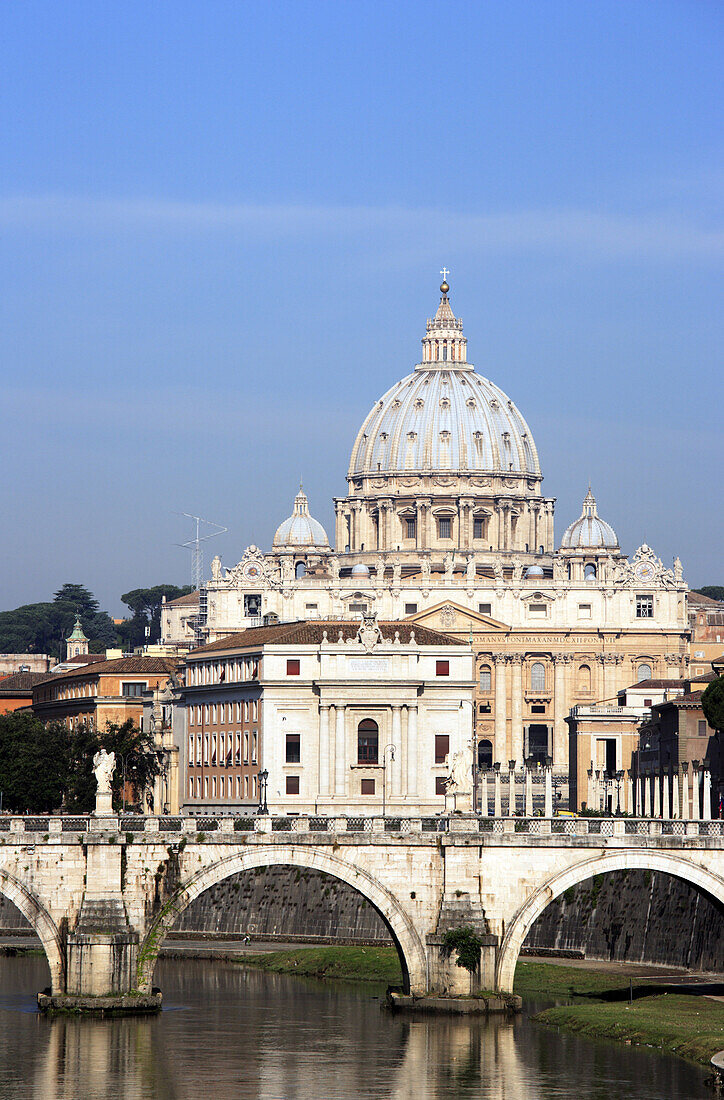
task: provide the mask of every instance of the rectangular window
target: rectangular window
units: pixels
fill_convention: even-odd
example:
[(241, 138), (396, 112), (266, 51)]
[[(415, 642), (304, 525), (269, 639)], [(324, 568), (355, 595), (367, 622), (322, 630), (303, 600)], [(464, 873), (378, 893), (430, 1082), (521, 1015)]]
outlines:
[(221, 776), (219, 783), (219, 792), (220, 798), (225, 799), (225, 777)]
[(189, 778), (189, 797), (192, 798), (194, 797), (194, 780), (193, 778)]
[(146, 684), (139, 682), (122, 682), (122, 695), (126, 697), (140, 697), (146, 689)]
[(217, 704), (212, 704), (212, 724), (216, 725), (218, 721), (218, 711)]
[(415, 603), (405, 603), (405, 615), (411, 615), (416, 613), (418, 609), (418, 605)]
[(300, 659), (287, 659), (286, 666), (286, 671), (288, 676), (294, 675), (297, 676), (300, 674)]
[(543, 704), (533, 704), (531, 707), (531, 712), (534, 714), (546, 714), (546, 706)]
[(286, 778), (286, 795), (298, 795), (300, 792), (300, 776), (288, 776)]
[(375, 779), (361, 779), (360, 792), (363, 795), (375, 795)]
[(258, 700), (254, 700), (252, 703), (252, 720), (257, 722), (258, 718), (258, 714), (259, 706)]
[(249, 732), (245, 730), (244, 735), (244, 763), (248, 765), (249, 759)]
[(286, 763), (300, 763), (301, 759), (300, 734), (286, 734)]
[(436, 676), (449, 676), (449, 660), (436, 660)]
[(447, 777), (443, 776), (437, 776), (435, 780), (435, 795), (445, 795), (447, 788)]
[(636, 594), (636, 618), (653, 618), (653, 595), (645, 594)]
[(474, 539), (482, 539), (484, 536), (484, 522), (482, 518), (474, 518), (474, 528), (473, 535)]
[(318, 603), (306, 603), (305, 608), (306, 612), (317, 611), (318, 609)]
[(438, 528), (439, 538), (443, 539), (447, 539), (451, 538), (451, 518), (440, 518), (438, 521)]
[(350, 602), (350, 610), (357, 612), (367, 612), (367, 604), (359, 602)]
[(253, 777), (253, 799), (256, 801), (258, 798), (258, 775), (255, 774)]
[(247, 721), (249, 720), (250, 712), (250, 705), (247, 699), (244, 703), (244, 720)]
[(188, 747), (189, 761), (190, 765), (194, 763), (194, 736), (190, 733), (189, 738)]
[(220, 709), (219, 720), (221, 724), (224, 724), (226, 720), (226, 705), (222, 702), (220, 705)]
[(703, 737), (707, 735), (707, 722), (704, 720), (698, 720), (698, 736)]
[(480, 668), (479, 677), (479, 684), (481, 692), (490, 692), (492, 687), (492, 679), (491, 668), (488, 666), (484, 666)]
[(578, 619), (591, 619), (592, 615), (592, 604), (578, 604)]
[(217, 798), (217, 778), (215, 774), (212, 778), (212, 798)]
[(446, 759), (449, 754), (449, 735), (443, 734), (435, 734), (435, 764), (444, 764)]
[(531, 603), (529, 606), (529, 618), (534, 619), (545, 619), (547, 616), (547, 604)]
[(416, 518), (412, 517), (413, 518), (407, 518), (405, 522), (406, 524), (406, 537), (409, 539), (416, 539)]
[(258, 736), (258, 732), (255, 730), (252, 735), (252, 763), (257, 763)]
[(478, 606), (478, 612), (483, 615), (490, 616), (492, 613), (492, 605), (489, 603), (480, 603)]
[(244, 778), (244, 798), (248, 799), (250, 795), (250, 778), (248, 774)]

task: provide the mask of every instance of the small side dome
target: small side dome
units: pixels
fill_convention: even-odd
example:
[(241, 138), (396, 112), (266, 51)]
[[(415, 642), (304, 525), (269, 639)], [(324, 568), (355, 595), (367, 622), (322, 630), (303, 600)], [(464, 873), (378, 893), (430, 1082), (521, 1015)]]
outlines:
[(351, 574), (352, 577), (369, 578), (370, 574), (369, 567), (363, 563), (358, 563), (352, 567)]
[(307, 497), (300, 484), (300, 489), (294, 500), (294, 509), (292, 515), (285, 520), (278, 528), (275, 534), (272, 545), (273, 550), (290, 549), (308, 550), (313, 549), (320, 549), (329, 550), (329, 541), (326, 533), (322, 525), (310, 515)]
[(544, 577), (544, 571), (542, 567), (538, 565), (531, 565), (526, 569), (525, 576), (526, 579), (536, 578), (540, 578)]
[(565, 530), (560, 546), (561, 549), (595, 549), (599, 550), (608, 549), (615, 550), (619, 549), (619, 543), (615, 532), (611, 526), (597, 515), (596, 501), (589, 486), (584, 502), (581, 516)]

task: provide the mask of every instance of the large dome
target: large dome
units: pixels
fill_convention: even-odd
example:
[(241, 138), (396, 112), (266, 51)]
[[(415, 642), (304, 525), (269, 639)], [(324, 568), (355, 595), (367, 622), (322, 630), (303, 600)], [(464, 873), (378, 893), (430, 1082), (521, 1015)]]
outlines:
[(569, 526), (564, 533), (561, 542), (561, 549), (608, 549), (615, 550), (619, 549), (619, 543), (615, 532), (609, 524), (598, 516), (596, 502), (589, 485), (588, 491), (583, 503), (583, 508), (581, 516)]
[(290, 549), (329, 549), (329, 543), (327, 535), (322, 525), (309, 514), (308, 499), (301, 486), (295, 498), (293, 513), (277, 528), (272, 544), (273, 550)]
[(387, 392), (374, 406), (364, 421), (352, 449), (348, 478), (390, 473), (451, 471), (541, 477), (537, 451), (528, 425), (515, 405), (501, 389), (478, 373), (466, 359), (466, 341), (462, 334), (462, 321), (452, 314), (444, 282), (443, 295), (435, 318), (427, 321), (427, 334), (423, 341), (423, 362)]

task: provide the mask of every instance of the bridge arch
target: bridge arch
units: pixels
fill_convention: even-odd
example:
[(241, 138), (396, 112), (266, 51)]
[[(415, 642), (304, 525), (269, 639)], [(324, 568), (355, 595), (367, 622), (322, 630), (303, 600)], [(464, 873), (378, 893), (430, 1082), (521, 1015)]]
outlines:
[(369, 901), (384, 920), (393, 938), (400, 957), (405, 990), (424, 993), (428, 986), (428, 972), (425, 948), (411, 920), (393, 894), (372, 875), (349, 862), (321, 849), (291, 844), (274, 845), (244, 849), (201, 869), (190, 879), (183, 883), (167, 902), (148, 930), (139, 950), (137, 980), (137, 988), (143, 992), (149, 992), (158, 952), (166, 935), (183, 911), (204, 891), (236, 873), (277, 865), (286, 865), (303, 869), (320, 871), (347, 883)]
[(516, 965), (521, 947), (532, 925), (552, 900), (571, 887), (596, 875), (622, 870), (645, 870), (661, 872), (683, 880), (697, 887), (724, 907), (724, 880), (689, 860), (671, 855), (643, 850), (625, 850), (584, 860), (551, 877), (532, 894), (517, 911), (507, 927), (499, 953), (496, 971), (496, 988), (502, 992), (512, 992)]
[(52, 993), (57, 994), (64, 992), (65, 972), (65, 955), (59, 930), (53, 919), (38, 899), (21, 881), (4, 869), (0, 869), (0, 893), (15, 905), (32, 926), (39, 938), (44, 950), (50, 971)]

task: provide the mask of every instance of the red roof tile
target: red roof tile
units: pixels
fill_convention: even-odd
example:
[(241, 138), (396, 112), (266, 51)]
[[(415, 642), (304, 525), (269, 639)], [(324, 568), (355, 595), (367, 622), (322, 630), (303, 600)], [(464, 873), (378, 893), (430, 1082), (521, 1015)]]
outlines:
[[(341, 633), (344, 640), (355, 637), (359, 629), (359, 622), (346, 620), (313, 620), (257, 627), (234, 633), (194, 650), (188, 655), (189, 659), (208, 653), (240, 648), (259, 647), (266, 644), (320, 645), (326, 632), (329, 643), (335, 643)], [(397, 632), (401, 643), (408, 644), (413, 633), (417, 643), (421, 645), (446, 646), (466, 646), (468, 642), (408, 621), (378, 621), (385, 642), (392, 643)]]

